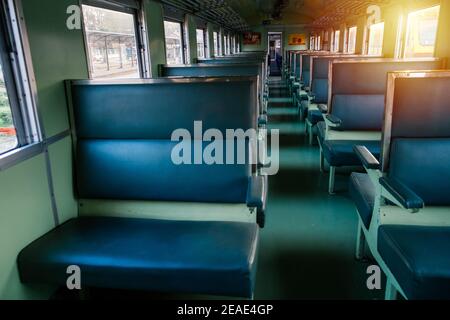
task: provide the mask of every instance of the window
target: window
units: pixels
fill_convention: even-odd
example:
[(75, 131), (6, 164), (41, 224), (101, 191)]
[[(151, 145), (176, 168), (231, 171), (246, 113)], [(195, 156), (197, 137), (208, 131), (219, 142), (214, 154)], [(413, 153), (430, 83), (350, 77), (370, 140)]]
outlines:
[(368, 51), (368, 55), (372, 55), (376, 56), (382, 54), (383, 43), (384, 31), (384, 22), (379, 23), (371, 25), (369, 29), (369, 34)]
[(236, 40), (235, 36), (232, 36), (231, 39), (231, 51), (232, 49), (231, 53), (235, 54), (236, 52)]
[(408, 15), (405, 51), (404, 55), (406, 58), (415, 57), (430, 57), (434, 56), (435, 47), (439, 16), (440, 6), (435, 6), (433, 7), (413, 12)]
[(319, 51), (321, 50), (321, 36), (318, 36), (316, 40), (316, 50)]
[(339, 50), (340, 33), (340, 30), (336, 30), (334, 33), (333, 50), (333, 52), (338, 52)]
[(27, 40), (20, 37), (20, 27), (15, 12), (14, 4), (12, 0), (0, 1), (0, 156), (15, 149), (41, 141), (37, 114), (27, 78), (27, 65), (21, 42)]
[(203, 29), (198, 29), (196, 30), (197, 38), (197, 52), (198, 58), (204, 58), (206, 57), (205, 53), (206, 49), (205, 44), (205, 33)]
[(138, 38), (136, 32), (136, 27), (137, 23), (135, 14), (107, 9), (86, 5), (82, 5), (87, 48), (89, 60), (90, 76), (95, 79), (102, 78), (139, 78), (141, 71), (138, 53)]
[(333, 52), (334, 50), (334, 31), (331, 31), (330, 40), (330, 51)]
[(1, 62), (0, 69), (0, 154), (16, 148), (18, 146), (18, 142), (17, 135), (12, 114), (11, 105), (8, 91), (6, 86), (4, 73), (3, 70), (3, 62)]
[(223, 55), (227, 55), (228, 54), (227, 49), (227, 37), (225, 34), (223, 37)]
[(184, 64), (184, 58), (183, 51), (184, 53), (183, 45), (183, 41), (182, 34), (183, 36), (182, 28), (182, 24), (178, 22), (164, 21), (165, 38), (166, 46), (166, 52), (167, 64)]
[(219, 33), (217, 33), (217, 46), (218, 50), (217, 48), (218, 56), (224, 55), (223, 54), (223, 50), (222, 46), (223, 42), (222, 41), (222, 35), (219, 31)]
[(313, 50), (315, 49), (315, 38), (316, 37), (312, 36), (310, 38), (310, 48), (308, 49)]
[(347, 52), (351, 54), (355, 53), (356, 49), (356, 43), (357, 31), (357, 27), (355, 26), (348, 29), (348, 39)]
[(226, 35), (224, 37), (224, 53), (225, 55), (229, 55), (230, 54), (229, 45), (229, 37), (230, 36)]
[(213, 32), (214, 49), (214, 56), (218, 56), (219, 54), (219, 49), (218, 38), (218, 34), (217, 32)]

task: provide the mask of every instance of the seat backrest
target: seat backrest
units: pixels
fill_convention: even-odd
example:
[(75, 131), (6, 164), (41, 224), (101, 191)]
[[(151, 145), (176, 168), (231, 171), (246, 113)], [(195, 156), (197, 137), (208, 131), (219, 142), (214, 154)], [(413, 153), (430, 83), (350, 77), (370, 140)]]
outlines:
[(328, 79), (324, 79), (316, 78), (318, 79), (313, 79), (312, 83), (311, 90), (314, 96), (314, 103), (321, 104), (327, 104), (328, 100)]
[[(310, 66), (311, 90), (314, 96), (315, 96), (314, 103), (324, 104), (328, 104), (329, 85), (328, 87), (329, 79), (328, 75), (329, 73), (329, 62), (338, 59), (345, 59), (346, 57), (341, 55), (335, 54), (337, 55), (310, 55)], [(349, 56), (349, 58), (354, 58), (354, 56)]]
[(304, 86), (309, 87), (310, 85), (310, 72), (311, 74), (310, 65), (310, 58), (311, 54), (304, 54), (302, 55), (301, 68), (301, 79), (303, 83)]
[(262, 70), (261, 64), (196, 64), (192, 65), (159, 65), (159, 77), (174, 77), (178, 76), (185, 77), (209, 77), (232, 76), (264, 76), (261, 74)]
[(294, 56), (294, 75), (297, 81), (298, 80), (299, 80), (301, 76), (301, 57), (300, 53), (296, 53)]
[(381, 131), (383, 123), (384, 105), (384, 97), (386, 90), (387, 76), (388, 72), (404, 70), (436, 70), (441, 67), (442, 61), (438, 59), (411, 59), (407, 60), (385, 59), (369, 59), (365, 60), (353, 59), (348, 60), (335, 60), (331, 62), (330, 69), (331, 70), (330, 79), (329, 112), (342, 120), (341, 130), (372, 130)]
[(289, 71), (290, 71), (292, 75), (295, 69), (295, 58), (296, 52), (294, 51), (290, 51), (289, 58), (290, 56), (289, 61)]
[(427, 206), (441, 206), (450, 205), (450, 75), (450, 71), (444, 72), (425, 72), (391, 73), (389, 77), (389, 86), (387, 92), (387, 100), (383, 134), (382, 166), (385, 173), (406, 185), (421, 197)]
[(377, 131), (381, 131), (384, 111), (385, 96), (381, 94), (365, 95), (360, 94), (360, 95), (355, 94), (347, 95), (342, 94), (333, 96), (332, 104), (333, 108), (331, 113), (343, 121), (340, 130), (347, 131), (356, 130)]
[[(249, 177), (251, 173), (250, 161), (240, 164), (236, 161), (231, 165), (207, 164), (201, 158), (208, 144), (202, 141), (201, 132), (195, 135), (195, 130), (205, 132), (209, 129), (217, 129), (226, 140), (226, 129), (254, 129), (257, 125), (256, 102), (257, 104), (257, 77), (227, 78), (197, 78), (118, 81), (114, 82), (76, 81), (72, 83), (71, 89), (73, 116), (73, 125), (76, 132), (76, 171), (78, 196), (83, 199), (140, 200), (229, 203), (245, 203)], [(172, 157), (179, 142), (171, 141), (172, 133), (178, 129), (186, 129), (194, 140), (183, 143), (186, 148), (180, 153), (193, 163), (197, 162), (202, 164), (177, 164)], [(202, 128), (194, 129), (194, 121), (202, 121)]]

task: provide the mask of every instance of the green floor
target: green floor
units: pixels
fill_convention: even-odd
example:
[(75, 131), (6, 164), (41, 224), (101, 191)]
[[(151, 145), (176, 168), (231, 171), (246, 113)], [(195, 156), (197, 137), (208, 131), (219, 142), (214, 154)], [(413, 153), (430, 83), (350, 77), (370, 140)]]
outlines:
[(354, 251), (357, 226), (357, 215), (353, 204), (346, 193), (348, 174), (341, 174), (337, 176), (336, 186), (338, 191), (337, 195), (331, 197), (327, 192), (328, 176), (319, 172), (319, 146), (309, 147), (304, 131), (304, 125), (298, 121), (296, 109), (292, 107), (286, 88), (281, 85), (279, 80), (275, 79), (270, 81), (269, 128), (280, 128), (280, 170), (278, 174), (269, 178), (269, 193), (266, 228), (261, 231), (255, 299), (379, 299), (383, 296), (382, 292), (369, 291), (366, 286), (366, 269), (368, 265), (358, 262), (354, 258)]

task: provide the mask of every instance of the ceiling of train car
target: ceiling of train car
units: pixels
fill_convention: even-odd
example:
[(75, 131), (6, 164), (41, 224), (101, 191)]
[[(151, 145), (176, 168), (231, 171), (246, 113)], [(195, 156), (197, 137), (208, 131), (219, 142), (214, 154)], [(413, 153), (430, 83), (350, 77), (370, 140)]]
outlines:
[(347, 18), (355, 17), (365, 13), (367, 9), (370, 5), (378, 5), (382, 7), (391, 3), (391, 0), (227, 0), (230, 5), (246, 20), (249, 25), (259, 25), (264, 21), (271, 24), (296, 25), (307, 25), (313, 27), (328, 27), (333, 26)]
[(364, 14), (368, 6), (373, 4), (383, 6), (389, 4), (392, 0), (162, 0), (162, 2), (184, 9), (210, 21), (214, 21), (231, 29), (242, 31), (248, 30), (253, 26), (258, 26), (262, 24), (299, 25), (307, 25), (313, 28), (321, 28), (333, 26), (342, 21), (343, 19)]
[(294, 25), (305, 24), (311, 24), (320, 14), (324, 9), (326, 4), (330, 0), (228, 0), (231, 6), (237, 10), (250, 26), (259, 25), (264, 22), (272, 24)]

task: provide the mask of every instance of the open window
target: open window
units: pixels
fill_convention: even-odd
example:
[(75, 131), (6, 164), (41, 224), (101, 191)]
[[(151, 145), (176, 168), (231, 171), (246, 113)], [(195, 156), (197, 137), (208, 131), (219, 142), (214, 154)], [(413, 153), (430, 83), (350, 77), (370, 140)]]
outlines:
[(21, 37), (19, 21), (16, 16), (14, 2), (11, 0), (1, 0), (0, 3), (0, 164), (11, 159), (11, 152), (19, 151), (42, 140), (39, 123), (28, 76), (33, 71), (28, 68), (30, 61), (26, 61), (24, 47), (28, 40)]
[(315, 50), (315, 37), (313, 36), (310, 37), (309, 50)]
[(435, 6), (433, 7), (412, 12), (408, 15), (405, 46), (404, 56), (405, 58), (424, 57), (433, 57), (435, 52), (436, 38), (439, 19), (440, 6)]
[(383, 46), (384, 32), (384, 22), (379, 22), (381, 23), (374, 24), (369, 27), (369, 32), (368, 47), (367, 54), (373, 56), (377, 56), (382, 55)]
[(214, 51), (214, 56), (218, 56), (219, 54), (218, 36), (218, 33), (217, 32), (213, 32)]
[(204, 58), (206, 57), (205, 32), (203, 29), (198, 29), (196, 30), (197, 46), (197, 54), (198, 58)]
[(236, 38), (234, 34), (231, 38), (231, 53), (234, 54), (236, 53)]
[(321, 36), (317, 36), (316, 38), (315, 49), (318, 51), (322, 50), (321, 49)]
[(333, 52), (337, 52), (339, 51), (340, 39), (340, 30), (336, 30), (334, 33), (333, 50)]
[(84, 21), (84, 30), (86, 41), (90, 77), (94, 79), (129, 78), (138, 78), (142, 76), (142, 65), (140, 52), (141, 44), (141, 38), (138, 33), (138, 9), (117, 5), (109, 7), (103, 2), (88, 0), (83, 1), (82, 9)]
[(222, 34), (223, 33), (219, 32), (217, 34), (217, 48), (218, 48), (217, 50), (218, 54), (216, 55), (220, 56), (224, 55), (222, 44), (223, 44), (222, 39), (223, 41)]
[(183, 64), (184, 62), (183, 36), (182, 23), (178, 22), (165, 20), (164, 23), (166, 49), (167, 64)]
[(351, 54), (354, 54), (356, 50), (356, 42), (357, 32), (357, 28), (355, 25), (354, 27), (350, 27), (348, 30), (348, 39), (347, 48), (347, 52)]
[(230, 54), (229, 39), (229, 35), (225, 35), (224, 38), (224, 53), (225, 55), (229, 55)]

